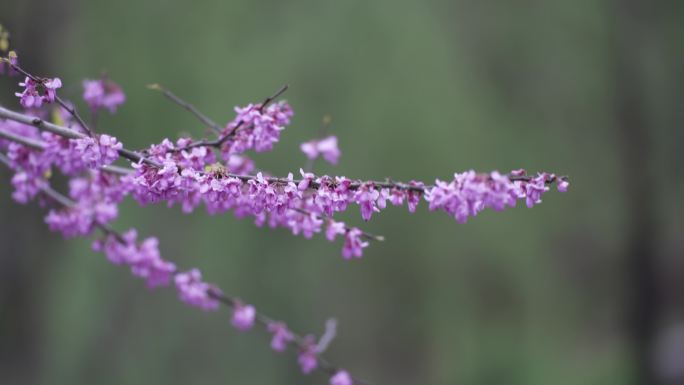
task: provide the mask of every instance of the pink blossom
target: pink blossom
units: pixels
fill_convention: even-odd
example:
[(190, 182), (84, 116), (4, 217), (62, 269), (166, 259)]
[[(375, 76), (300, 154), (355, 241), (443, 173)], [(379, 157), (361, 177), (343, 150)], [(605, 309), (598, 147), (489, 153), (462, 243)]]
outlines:
[(250, 305), (244, 305), (241, 303), (237, 302), (233, 310), (232, 323), (233, 326), (238, 329), (244, 331), (248, 330), (252, 328), (254, 324), (256, 313), (256, 311), (254, 307)]
[(102, 108), (108, 109), (110, 113), (115, 113), (118, 106), (124, 103), (126, 98), (120, 86), (108, 79), (100, 79), (96, 80), (83, 80), (83, 86), (84, 90), (83, 95), (83, 99), (93, 111)]
[(269, 332), (274, 333), (271, 342), (271, 348), (276, 351), (281, 352), (285, 350), (288, 343), (294, 340), (294, 335), (287, 327), (284, 323), (280, 322), (272, 322), (268, 324), (267, 328)]
[(330, 379), (330, 385), (353, 385), (353, 382), (352, 378), (348, 372), (344, 370), (338, 370)]
[(217, 290), (211, 285), (203, 281), (202, 280), (202, 275), (198, 269), (192, 269), (186, 272), (180, 273), (175, 276), (175, 282), (179, 297), (182, 301), (192, 306), (198, 307), (204, 310), (216, 310), (219, 306), (219, 302), (210, 295), (210, 290)]
[(379, 212), (379, 210), (376, 206), (376, 202), (380, 195), (373, 185), (369, 184), (363, 184), (356, 192), (354, 195), (354, 200), (360, 207), (362, 218), (366, 221), (370, 220), (373, 212)]
[(300, 145), (301, 151), (305, 153), (308, 158), (312, 160), (317, 158), (318, 156), (322, 156), (325, 160), (334, 165), (337, 165), (341, 153), (338, 147), (338, 141), (336, 136), (329, 136), (322, 139), (305, 142)]
[(345, 235), (345, 239), (344, 246), (342, 250), (342, 255), (344, 259), (359, 258), (363, 255), (363, 249), (368, 246), (368, 242), (362, 241), (363, 232), (357, 228), (351, 228)]
[(308, 374), (317, 368), (318, 364), (317, 354), (318, 354), (314, 337), (310, 335), (305, 337), (303, 344), (300, 348), (298, 356), (298, 362), (303, 373)]
[(329, 241), (333, 241), (336, 237), (338, 235), (340, 235), (345, 234), (346, 230), (345, 224), (341, 222), (337, 222), (333, 220), (329, 220), (328, 225), (326, 231), (326, 237)]

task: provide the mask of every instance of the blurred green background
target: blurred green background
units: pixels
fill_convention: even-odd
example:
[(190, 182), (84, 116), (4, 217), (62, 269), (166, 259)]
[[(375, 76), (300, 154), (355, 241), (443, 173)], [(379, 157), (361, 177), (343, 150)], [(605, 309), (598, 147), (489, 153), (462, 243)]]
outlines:
[[(124, 87), (128, 100), (116, 116), (103, 116), (100, 127), (136, 149), (181, 133), (204, 134), (193, 117), (144, 86), (158, 81), (223, 123), (233, 118), (232, 106), (260, 101), (286, 83), (291, 87), (285, 96), (295, 109), (295, 118), (272, 153), (255, 155), (259, 167), (281, 174), (297, 170), (306, 162), (297, 145), (315, 136), (323, 115), (330, 114), (344, 155), (337, 169), (318, 163), (315, 171), (361, 178), (432, 179), (468, 169), (550, 171), (571, 176), (571, 190), (565, 195), (551, 191), (533, 211), (522, 207), (500, 213), (486, 212), (462, 226), (442, 213), (389, 209), (362, 227), (387, 237), (386, 243), (373, 243), (362, 260), (347, 263), (340, 258), (340, 244), (330, 244), (320, 235), (309, 241), (281, 230), (257, 229), (250, 221), (203, 214), (183, 215), (177, 208), (124, 206), (117, 228), (138, 227), (142, 234), (159, 236), (163, 254), (181, 265), (201, 267), (207, 279), (303, 332), (320, 333), (327, 317), (339, 319), (339, 335), (327, 354), (332, 361), (377, 384), (684, 384), (684, 241), (682, 100), (684, 96), (683, 3), (679, 1), (593, 0), (464, 1), (360, 1), (2, 0), (0, 22), (10, 30), (24, 66), (38, 74), (62, 77), (66, 97), (79, 99), (81, 79), (105, 72)], [(228, 312), (204, 313), (180, 304), (172, 290), (149, 291), (127, 272), (90, 251), (90, 240), (64, 241), (44, 228), (41, 208), (17, 206), (9, 199), (9, 172), (1, 170), (0, 205), (0, 384), (326, 384), (325, 375), (301, 376), (294, 356), (273, 354), (263, 332), (238, 333), (230, 327)], [(2, 79), (2, 104), (15, 107), (16, 78)], [(356, 211), (344, 218), (361, 225)]]

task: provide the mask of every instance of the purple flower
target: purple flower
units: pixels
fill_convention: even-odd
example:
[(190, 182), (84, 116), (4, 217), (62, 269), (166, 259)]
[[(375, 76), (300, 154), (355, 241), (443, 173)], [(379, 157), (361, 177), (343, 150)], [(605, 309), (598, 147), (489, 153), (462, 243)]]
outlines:
[(229, 172), (234, 174), (243, 175), (249, 175), (254, 171), (255, 167), (253, 160), (246, 156), (242, 155), (230, 155), (226, 162), (226, 166)]
[[(414, 213), (420, 200), (421, 196), (421, 192), (411, 189), (407, 193), (407, 200), (409, 212)], [(412, 181), (409, 184), (410, 186), (415, 187), (423, 188), (424, 184), (422, 182)], [(396, 197), (395, 199), (400, 202), (401, 202), (400, 198)]]
[(120, 86), (108, 79), (100, 79), (96, 80), (84, 80), (83, 83), (84, 90), (83, 95), (83, 99), (93, 111), (102, 108), (108, 109), (110, 113), (115, 113), (118, 106), (124, 103), (126, 98)]
[(345, 224), (342, 222), (337, 222), (333, 220), (329, 220), (328, 225), (326, 231), (326, 238), (330, 241), (334, 241), (334, 240), (338, 234), (339, 235), (345, 234), (346, 230)]
[(302, 143), (300, 146), (301, 151), (304, 152), (307, 157), (312, 160), (317, 158), (318, 156), (322, 155), (325, 160), (334, 165), (337, 165), (341, 153), (338, 147), (338, 141), (336, 136), (329, 136), (319, 140), (314, 140)]
[(338, 370), (330, 379), (330, 385), (353, 385), (353, 381), (352, 378), (347, 371), (343, 370)]
[(342, 255), (344, 259), (358, 258), (362, 257), (363, 249), (368, 246), (368, 242), (362, 241), (363, 232), (357, 228), (351, 228), (345, 235), (345, 240), (344, 245), (342, 251)]
[(362, 218), (366, 221), (370, 220), (373, 212), (379, 210), (376, 206), (375, 202), (379, 197), (380, 195), (373, 185), (369, 184), (364, 184), (360, 187), (359, 187), (354, 196), (354, 200), (360, 207)]
[(271, 342), (271, 348), (276, 351), (281, 352), (285, 350), (288, 343), (294, 340), (294, 335), (287, 327), (284, 323), (280, 322), (270, 322), (267, 327), (269, 332), (274, 333)]
[(303, 344), (300, 348), (298, 356), (298, 362), (303, 373), (308, 374), (317, 368), (318, 364), (317, 357), (317, 349), (314, 337), (310, 335), (305, 337)]
[(19, 83), (18, 85), (26, 88), (20, 93), (15, 93), (16, 96), (20, 97), (20, 102), (23, 107), (28, 108), (37, 108), (41, 107), (43, 103), (51, 103), (55, 101), (56, 94), (56, 90), (62, 86), (61, 80), (59, 78), (49, 79), (44, 79), (38, 82), (28, 77), (27, 76), (24, 82)]
[(559, 179), (557, 183), (557, 188), (559, 192), (567, 192), (567, 191), (569, 187), (569, 182), (565, 179)]
[(300, 168), (300, 174), (302, 175), (302, 179), (301, 179), (299, 184), (298, 185), (298, 189), (302, 191), (307, 190), (311, 183), (315, 178), (315, 175), (312, 173), (304, 172), (304, 170)]
[(15, 173), (11, 180), (11, 184), (15, 188), (12, 194), (12, 198), (19, 203), (26, 204), (37, 195), (43, 187), (47, 185), (46, 181), (41, 178), (36, 178), (23, 171)]
[(254, 324), (256, 313), (256, 311), (254, 307), (250, 305), (244, 305), (240, 302), (236, 302), (233, 310), (233, 314), (231, 322), (233, 326), (239, 330), (244, 331), (248, 330), (252, 328)]
[(524, 190), (526, 195), (526, 203), (529, 208), (533, 207), (536, 204), (541, 203), (541, 197), (544, 192), (548, 191), (548, 187), (546, 186), (547, 174), (543, 173), (539, 173), (537, 177), (532, 178), (529, 182), (523, 185)]
[(202, 281), (202, 277), (200, 271), (197, 269), (192, 269), (186, 272), (177, 274), (175, 278), (175, 283), (181, 300), (189, 305), (198, 307), (204, 310), (216, 310), (219, 306), (219, 302), (210, 296), (210, 290), (218, 290), (211, 285)]
[(315, 159), (319, 156), (319, 152), (317, 147), (317, 143), (314, 139), (313, 141), (303, 142), (300, 146), (301, 151), (311, 160)]

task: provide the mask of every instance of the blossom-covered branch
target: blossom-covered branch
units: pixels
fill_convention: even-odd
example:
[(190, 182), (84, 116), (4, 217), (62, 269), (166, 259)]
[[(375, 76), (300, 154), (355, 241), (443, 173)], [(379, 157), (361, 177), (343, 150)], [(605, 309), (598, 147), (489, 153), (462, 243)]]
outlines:
[[(404, 206), (413, 213), (421, 201), (425, 201), (429, 209), (443, 211), (462, 223), (488, 207), (498, 211), (524, 201), (529, 208), (537, 205), (553, 183), (561, 193), (568, 189), (568, 179), (548, 173), (529, 175), (522, 169), (505, 174), (497, 172), (479, 173), (472, 170), (454, 174), (453, 178), (426, 183), (419, 181), (361, 180), (338, 176), (318, 175), (300, 168), (299, 175), (275, 176), (257, 169), (247, 153), (271, 151), (293, 116), (292, 108), (285, 101), (277, 100), (288, 87), (284, 87), (260, 103), (235, 108), (236, 116), (224, 126), (220, 126), (192, 105), (158, 86), (165, 96), (194, 114), (200, 121), (214, 129), (216, 137), (212, 139), (181, 138), (174, 142), (167, 138), (140, 151), (130, 150), (112, 135), (95, 133), (80, 117), (75, 104), (62, 100), (57, 93), (62, 84), (60, 79), (34, 76), (20, 67), (16, 55), (12, 54), (0, 61), (15, 73), (24, 74), (23, 91), (16, 94), (26, 111), (18, 112), (0, 106), (0, 159), (12, 169), (13, 198), (20, 203), (46, 197), (59, 205), (50, 209), (45, 219), (51, 230), (62, 233), (65, 237), (88, 236), (98, 229), (105, 234), (94, 243), (94, 248), (104, 253), (111, 262), (129, 266), (134, 275), (144, 278), (150, 287), (169, 285), (173, 280), (182, 301), (205, 310), (214, 310), (222, 303), (233, 309), (232, 325), (241, 330), (248, 330), (257, 322), (273, 334), (272, 347), (280, 352), (290, 341), (298, 346), (301, 369), (306, 373), (318, 368), (328, 371), (331, 385), (349, 385), (362, 382), (323, 360), (320, 355), (334, 333), (328, 333), (317, 343), (315, 337), (294, 335), (282, 322), (275, 322), (239, 300), (225, 295), (215, 286), (204, 282), (198, 269), (180, 272), (174, 264), (162, 258), (155, 237), (139, 241), (135, 229), (120, 234), (110, 227), (117, 217), (119, 203), (129, 196), (142, 205), (157, 203), (180, 206), (185, 213), (203, 206), (209, 214), (233, 213), (237, 217), (252, 217), (257, 225), (286, 228), (307, 238), (323, 231), (328, 240), (343, 239), (342, 256), (346, 259), (360, 258), (371, 240), (384, 239), (334, 219), (335, 215), (357, 205), (363, 220), (367, 221), (390, 205)], [(95, 117), (98, 110), (106, 109), (113, 113), (126, 100), (121, 88), (110, 79), (85, 80), (83, 98)], [(301, 145), (310, 162), (320, 156), (335, 165), (341, 155), (336, 136), (322, 136)], [(54, 169), (67, 177), (69, 189), (68, 198), (50, 187)], [(128, 160), (128, 165), (114, 165), (123, 159)], [(58, 107), (47, 110), (52, 103)]]
[[(322, 230), (325, 224), (328, 239), (333, 240), (337, 234), (345, 235), (344, 256), (359, 256), (366, 243), (357, 239), (364, 233), (356, 228), (346, 232), (343, 226), (332, 220), (325, 223), (320, 217), (332, 217), (334, 213), (346, 210), (349, 204), (359, 204), (363, 219), (369, 220), (373, 213), (385, 208), (388, 201), (394, 205), (401, 205), (406, 201), (413, 212), (423, 196), (431, 210), (441, 209), (456, 217), (461, 223), (488, 206), (500, 211), (507, 206), (515, 206), (516, 199), (525, 199), (530, 207), (539, 202), (542, 194), (549, 189), (546, 184), (556, 182), (563, 192), (567, 187), (567, 180), (543, 173), (533, 177), (518, 170), (506, 176), (498, 173), (480, 174), (471, 171), (456, 175), (451, 182), (436, 181), (435, 185), (427, 186), (421, 182), (369, 181), (354, 180), (344, 177), (317, 176), (303, 171), (302, 178), (266, 176), (262, 173), (250, 175), (254, 165), (238, 154), (231, 154), (225, 164), (217, 164), (213, 152), (205, 146), (177, 152), (190, 140), (182, 138), (175, 144), (167, 140), (148, 149), (146, 156), (126, 149), (115, 139), (107, 135), (100, 135), (99, 149), (95, 150), (93, 138), (72, 129), (54, 124), (37, 117), (19, 113), (0, 107), (0, 117), (42, 129), (56, 135), (41, 135), (58, 150), (74, 147), (73, 159), (77, 164), (82, 159), (94, 159), (94, 164), (100, 167), (111, 163), (115, 158), (114, 151), (132, 161), (135, 169), (134, 177), (123, 180), (131, 185), (128, 191), (142, 204), (165, 201), (169, 204), (180, 204), (187, 213), (203, 202), (211, 214), (233, 210), (239, 217), (254, 216), (258, 224), (268, 223), (273, 227), (288, 227), (296, 234), (302, 233), (308, 237)], [(58, 164), (67, 174), (84, 167), (67, 162)], [(110, 155), (102, 159), (85, 152), (103, 150)], [(303, 211), (314, 213), (317, 218), (305, 217)], [(60, 159), (48, 157), (47, 164)], [(32, 136), (42, 136), (33, 131)], [(70, 139), (65, 142), (58, 137)]]

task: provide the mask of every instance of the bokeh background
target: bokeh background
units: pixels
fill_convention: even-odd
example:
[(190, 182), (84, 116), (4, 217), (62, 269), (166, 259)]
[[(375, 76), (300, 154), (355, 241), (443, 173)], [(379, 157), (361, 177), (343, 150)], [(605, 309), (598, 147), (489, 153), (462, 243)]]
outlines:
[[(193, 103), (220, 122), (231, 120), (233, 106), (261, 100), (287, 82), (296, 117), (273, 152), (255, 156), (259, 166), (280, 174), (298, 170), (306, 161), (297, 145), (315, 136), (325, 113), (330, 115), (344, 155), (337, 169), (318, 163), (315, 171), (365, 178), (425, 179), (448, 178), (455, 171), (523, 168), (570, 175), (572, 185), (568, 194), (551, 193), (533, 211), (522, 207), (500, 213), (486, 212), (462, 226), (442, 213), (389, 209), (362, 227), (386, 236), (387, 242), (372, 244), (361, 261), (345, 262), (339, 256), (341, 245), (328, 243), (321, 235), (309, 241), (281, 230), (257, 229), (249, 220), (182, 213), (178, 210), (125, 204), (117, 228), (138, 227), (143, 234), (159, 236), (163, 253), (181, 265), (203, 268), (206, 278), (289, 324), (297, 331), (319, 333), (328, 316), (339, 319), (339, 334), (327, 356), (375, 384), (684, 384), (684, 197), (682, 107), (684, 96), (683, 3), (679, 1), (596, 0), (458, 1), (361, 1), (3, 0), (0, 4), (0, 23), (9, 29), (24, 66), (38, 74), (62, 77), (66, 97), (79, 99), (81, 79), (105, 72), (124, 87), (129, 100), (116, 116), (104, 116), (99, 127), (138, 148), (181, 133), (203, 134), (203, 128), (187, 113), (144, 86), (157, 81)], [(64, 241), (44, 228), (41, 208), (18, 206), (9, 199), (9, 172), (0, 171), (5, 188), (0, 189), (0, 384), (326, 384), (324, 375), (301, 376), (294, 357), (270, 352), (267, 335), (257, 332), (239, 333), (230, 327), (228, 312), (200, 313), (178, 302), (174, 290), (149, 291), (127, 272), (90, 251), (90, 240)], [(2, 79), (1, 104), (15, 107), (16, 79)], [(345, 218), (360, 225), (356, 211)]]

